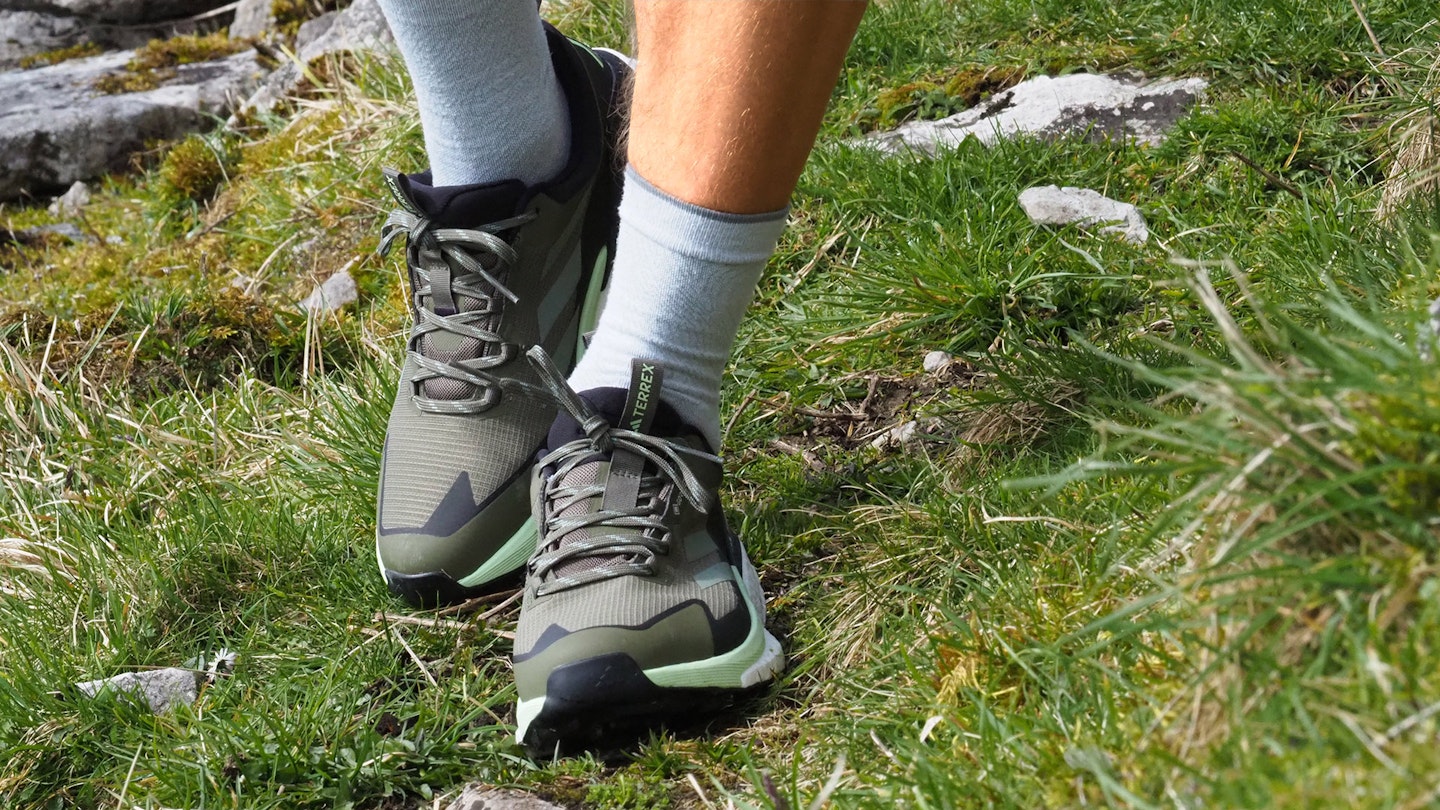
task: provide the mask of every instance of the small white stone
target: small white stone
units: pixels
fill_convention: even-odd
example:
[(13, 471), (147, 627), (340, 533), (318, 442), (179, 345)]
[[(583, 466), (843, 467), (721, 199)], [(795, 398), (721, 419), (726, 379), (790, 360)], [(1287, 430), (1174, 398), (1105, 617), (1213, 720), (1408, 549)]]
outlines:
[(934, 350), (927, 353), (923, 361), (922, 366), (925, 372), (934, 374), (942, 372), (948, 368), (953, 361), (953, 356), (946, 352), (939, 350)]
[(64, 194), (54, 200), (47, 210), (53, 215), (63, 217), (75, 216), (91, 201), (91, 194), (87, 185), (82, 181), (75, 181)]
[(466, 787), (458, 797), (446, 807), (446, 810), (562, 810), (559, 806), (530, 794), (515, 790), (503, 789), (477, 784), (473, 784)]
[(94, 697), (104, 692), (120, 694), (143, 701), (154, 714), (161, 714), (181, 705), (193, 703), (198, 698), (198, 678), (194, 671), (176, 668), (161, 669), (126, 673), (109, 678), (76, 684), (76, 688), (85, 695)]
[(1100, 228), (1100, 232), (1116, 234), (1134, 244), (1143, 244), (1148, 240), (1149, 232), (1143, 216), (1136, 206), (1111, 199), (1091, 189), (1051, 186), (1031, 187), (1022, 192), (1018, 200), (1032, 223), (1044, 225), (1076, 224), (1085, 227), (1102, 223), (1121, 223)]
[(332, 275), (323, 283), (317, 286), (308, 297), (299, 304), (302, 309), (313, 312), (334, 312), (358, 300), (358, 287), (354, 279), (348, 272), (343, 270)]
[(878, 450), (883, 450), (902, 446), (913, 440), (919, 431), (919, 423), (913, 420), (892, 427), (873, 440), (870, 445)]

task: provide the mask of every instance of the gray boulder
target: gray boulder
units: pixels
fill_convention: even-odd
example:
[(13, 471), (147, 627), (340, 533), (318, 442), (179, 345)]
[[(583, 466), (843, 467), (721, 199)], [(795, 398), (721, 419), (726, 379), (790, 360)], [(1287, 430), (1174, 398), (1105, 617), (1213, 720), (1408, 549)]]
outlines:
[(0, 10), (25, 10), (60, 16), (75, 17), (90, 21), (120, 24), (128, 24), (171, 20), (198, 15), (225, 5), (227, 0), (0, 0)]
[[(324, 56), (345, 51), (377, 50), (392, 47), (394, 38), (376, 0), (357, 0), (340, 12), (330, 12), (305, 23), (297, 33), (296, 45), (298, 62), (305, 65)], [(246, 113), (267, 112), (274, 109), (284, 97), (298, 86), (303, 76), (300, 66), (288, 61), (272, 73), (261, 88), (244, 103), (242, 111)]]
[(23, 58), (78, 44), (87, 38), (87, 25), (78, 18), (28, 10), (0, 9), (0, 69), (17, 67)]
[(113, 95), (101, 94), (92, 87), (101, 76), (122, 70), (133, 54), (117, 52), (33, 70), (0, 74), (0, 191), (0, 200), (13, 199), (23, 194), (61, 191), (77, 181), (124, 168), (130, 155), (155, 139), (173, 139), (208, 126), (214, 115), (225, 113), (257, 85), (264, 72), (253, 52), (177, 67), (173, 78), (151, 91)]
[(262, 36), (271, 30), (275, 24), (272, 0), (239, 0), (229, 30), (229, 35), (233, 38), (253, 38)]
[(1147, 145), (1156, 145), (1202, 94), (1208, 83), (1199, 78), (1151, 81), (1142, 77), (1082, 74), (1029, 79), (979, 105), (942, 120), (910, 122), (890, 132), (869, 134), (863, 141), (889, 152), (912, 151), (931, 154), (938, 148), (954, 146), (971, 136), (988, 146), (999, 139), (1023, 135), (1051, 138), (1080, 134), (1092, 139), (1132, 140)]

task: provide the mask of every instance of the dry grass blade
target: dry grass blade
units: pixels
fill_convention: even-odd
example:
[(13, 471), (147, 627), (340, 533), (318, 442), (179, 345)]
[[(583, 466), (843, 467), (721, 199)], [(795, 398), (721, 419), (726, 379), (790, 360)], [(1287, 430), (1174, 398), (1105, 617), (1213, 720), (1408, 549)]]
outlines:
[(29, 595), (29, 589), (14, 579), (17, 573), (34, 575), (50, 581), (57, 574), (67, 579), (74, 578), (74, 573), (67, 563), (65, 552), (54, 546), (15, 537), (0, 538), (0, 593), (22, 597)]
[(1395, 158), (1388, 171), (1377, 214), (1383, 219), (1388, 219), (1403, 208), (1408, 201), (1418, 195), (1440, 189), (1440, 49), (1437, 50), (1427, 76), (1423, 81), (1414, 108), (1397, 120), (1391, 129), (1398, 141)]

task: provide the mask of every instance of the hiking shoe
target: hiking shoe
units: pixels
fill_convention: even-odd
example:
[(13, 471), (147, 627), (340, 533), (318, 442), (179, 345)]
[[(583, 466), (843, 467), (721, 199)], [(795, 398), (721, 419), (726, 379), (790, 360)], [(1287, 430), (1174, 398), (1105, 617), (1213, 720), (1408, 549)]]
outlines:
[(414, 321), (385, 439), (378, 496), (377, 553), (380, 569), (391, 590), (419, 607), (456, 602), (485, 591), (485, 585), (521, 567), (535, 549), (536, 535), (528, 500), (530, 466), (557, 411), (520, 354), (535, 344), (546, 348), (564, 368), (574, 367), (582, 335), (593, 328), (614, 248), (622, 157), (617, 154), (626, 63), (612, 54), (598, 54), (546, 27), (553, 65), (568, 98), (572, 135), (568, 164), (553, 181), (529, 187), (515, 180), (473, 186), (432, 187), (429, 174), (405, 175), (387, 171), (386, 180), (399, 206), (384, 224), (381, 251), (405, 235)]
[(541, 351), (533, 350), (528, 355), (564, 407), (549, 434), (546, 453), (535, 468), (532, 499), (541, 542), (528, 567), (513, 659), (518, 690), (517, 739), (537, 754), (615, 744), (668, 721), (691, 721), (741, 692), (772, 680), (785, 666), (779, 642), (765, 630), (764, 596), (756, 573), (738, 537), (729, 529), (718, 498), (722, 466), (698, 430), (684, 423), (663, 398), (661, 366), (637, 360), (629, 389), (601, 388), (576, 395)]

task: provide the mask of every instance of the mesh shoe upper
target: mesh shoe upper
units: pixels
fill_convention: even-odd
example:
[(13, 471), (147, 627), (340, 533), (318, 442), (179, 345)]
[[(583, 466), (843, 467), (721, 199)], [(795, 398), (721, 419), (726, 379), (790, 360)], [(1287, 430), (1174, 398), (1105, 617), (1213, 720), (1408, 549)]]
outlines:
[(548, 398), (540, 394), (535, 372), (520, 356), (529, 346), (541, 346), (567, 368), (573, 364), (576, 346), (614, 246), (619, 103), (626, 68), (617, 59), (604, 59), (547, 28), (553, 63), (570, 105), (572, 151), (564, 171), (550, 182), (529, 186), (513, 181), (465, 187), (432, 188), (428, 174), (386, 176), (399, 207), (387, 221), (381, 247), (404, 242), (415, 318), (387, 431), (379, 492), (377, 546), (380, 565), (393, 589), (401, 577), (438, 575), (470, 586), (499, 574), (486, 567), (503, 548), (513, 570), (534, 547), (522, 548), (528, 513), (526, 472), (556, 413)]
[(722, 468), (696, 431), (682, 424), (672, 408), (658, 401), (659, 390), (638, 421), (634, 383), (630, 392), (605, 388), (578, 395), (569, 410), (590, 413), (584, 423), (562, 412), (547, 439), (548, 453), (537, 468), (532, 494), (541, 543), (527, 570), (526, 594), (515, 642), (516, 673), (522, 701), (543, 694), (548, 675), (559, 666), (617, 652), (628, 656), (642, 669), (705, 660), (738, 647), (754, 631), (756, 610), (763, 614), (763, 605), (748, 605), (735, 572), (742, 566), (743, 550), (726, 525), (718, 499)]

